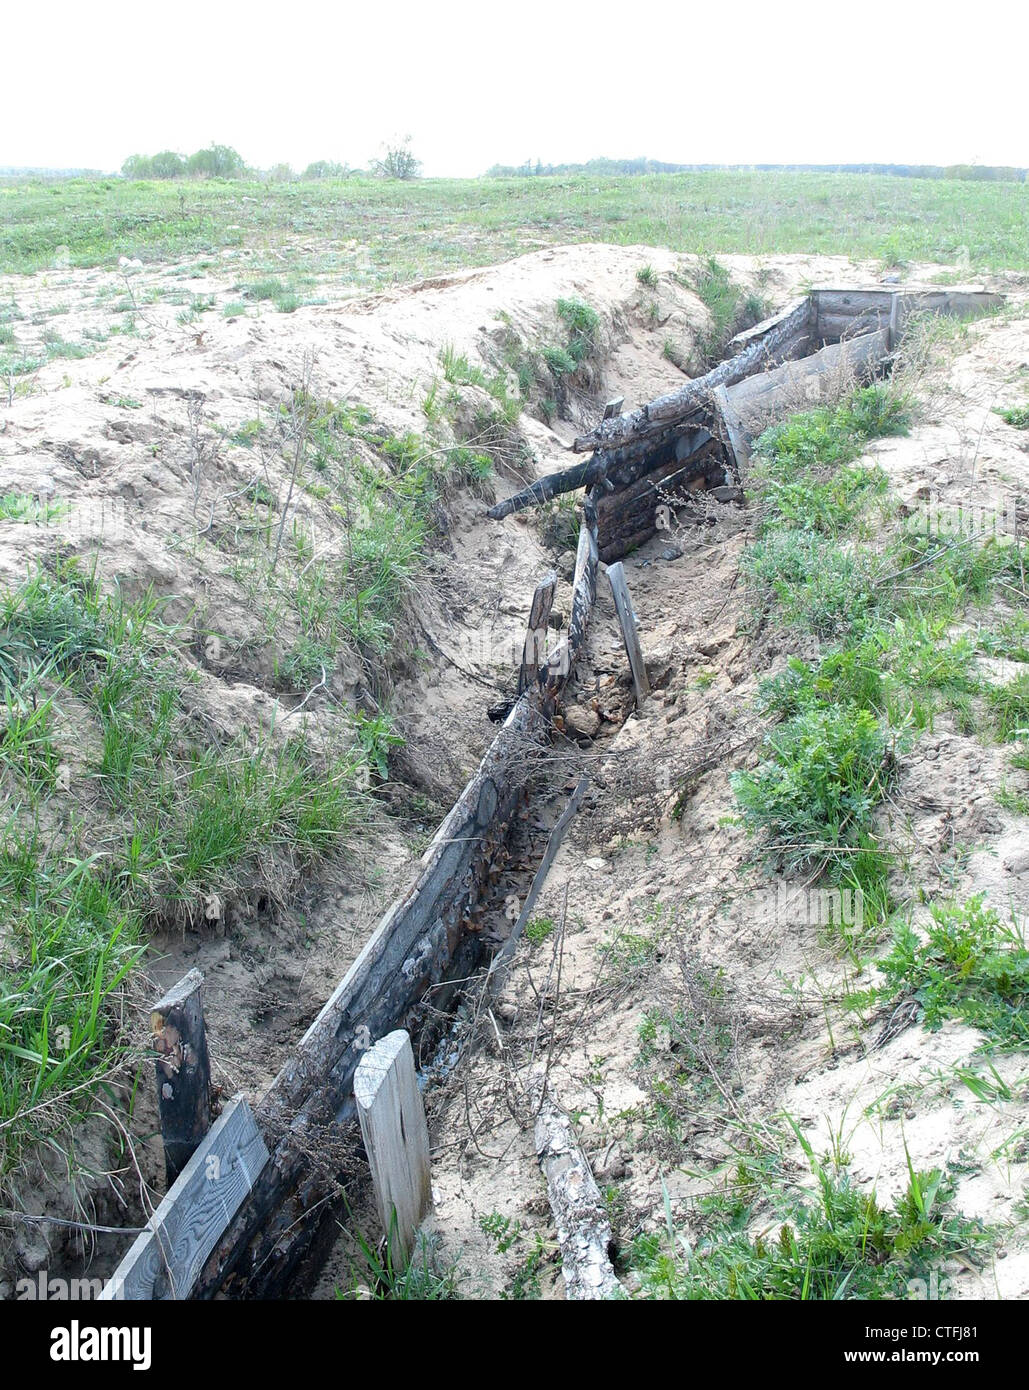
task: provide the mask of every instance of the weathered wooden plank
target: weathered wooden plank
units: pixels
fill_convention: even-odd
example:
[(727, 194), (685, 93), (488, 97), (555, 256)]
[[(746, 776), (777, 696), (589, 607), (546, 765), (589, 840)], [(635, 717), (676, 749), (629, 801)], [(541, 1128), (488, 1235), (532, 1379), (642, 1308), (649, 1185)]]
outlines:
[(531, 605), (526, 638), (524, 643), (517, 685), (516, 695), (521, 696), (523, 692), (536, 684), (539, 670), (545, 659), (548, 625), (556, 589), (557, 575), (550, 571), (535, 589)]
[(904, 306), (906, 311), (915, 310), (931, 313), (941, 313), (963, 317), (982, 313), (999, 308), (1005, 303), (1005, 295), (991, 292), (956, 289), (903, 291)]
[(507, 969), (537, 901), (550, 869), (588, 786), (588, 777), (584, 774), (579, 780), (565, 808), (551, 832), (545, 852), (515, 923), (507, 939), (494, 958), (487, 973), (486, 988), (494, 991), (501, 988)]
[(164, 1146), (167, 1186), (171, 1187), (210, 1127), (210, 1067), (202, 1003), (203, 974), (194, 968), (156, 1003), (151, 1012), (152, 1045), (156, 1054), (155, 1065), (162, 1136)]
[(105, 1286), (100, 1298), (107, 1300), (161, 1300), (186, 1298), (191, 1293), (202, 1267), (268, 1161), (268, 1151), (247, 1102), (240, 1096), (229, 1102), (180, 1173), (148, 1223), (148, 1229), (138, 1237)]
[(749, 441), (742, 427), (737, 413), (731, 404), (725, 387), (717, 387), (712, 394), (715, 408), (722, 426), (728, 455), (728, 470), (733, 480), (737, 485), (741, 484), (742, 475), (750, 460)]
[(546, 1094), (544, 1078), (535, 1078), (529, 1092), (537, 1108), (534, 1142), (547, 1182), (549, 1201), (556, 1225), (561, 1254), (566, 1297), (572, 1300), (599, 1300), (617, 1296), (621, 1290), (610, 1259), (612, 1235), (608, 1213), (587, 1160), (574, 1134), (570, 1117)]
[(889, 321), (889, 311), (880, 312), (876, 310), (871, 310), (852, 315), (819, 314), (816, 336), (816, 341), (832, 343), (844, 338), (852, 338), (885, 326)]
[(418, 1229), (432, 1208), (431, 1176), (428, 1127), (417, 1080), (409, 1033), (397, 1029), (375, 1043), (362, 1057), (354, 1076), (355, 1100), (384, 1233), (390, 1241), (391, 1255), (409, 1261), (416, 1242)]
[(575, 565), (571, 614), (566, 636), (539, 672), (539, 686), (542, 708), (548, 714), (553, 712), (559, 695), (583, 646), (596, 595), (598, 558), (597, 517), (595, 497), (591, 490), (585, 497)]
[(646, 696), (649, 692), (649, 681), (640, 645), (636, 620), (622, 563), (616, 562), (608, 566), (607, 574), (624, 643), (629, 661), (633, 681), (637, 710), (641, 710)]
[(800, 304), (809, 303), (807, 299), (794, 302), (759, 323), (736, 334), (726, 346), (726, 356), (731, 357), (740, 353), (757, 341), (765, 339), (794, 315)]
[(603, 419), (608, 419), (612, 418), (620, 413), (624, 404), (624, 397), (620, 396), (610, 400), (606, 403), (604, 408)]
[(874, 311), (885, 315), (889, 313), (894, 292), (887, 289), (848, 289), (844, 290), (820, 289), (812, 292), (816, 313), (819, 320), (825, 314), (852, 317)]

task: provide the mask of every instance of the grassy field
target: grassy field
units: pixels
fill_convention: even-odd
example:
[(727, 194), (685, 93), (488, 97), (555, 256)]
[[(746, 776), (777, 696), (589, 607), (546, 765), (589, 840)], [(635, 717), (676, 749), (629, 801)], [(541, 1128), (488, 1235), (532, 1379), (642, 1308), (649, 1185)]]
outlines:
[(122, 255), (152, 262), (209, 255), (243, 245), (287, 255), (293, 274), (341, 275), (356, 285), (373, 287), (469, 266), (494, 263), (544, 243), (588, 241), (654, 244), (685, 252), (761, 253), (814, 252), (876, 258), (890, 264), (913, 260), (954, 262), (965, 248), (973, 269), (1029, 269), (1029, 186), (850, 175), (716, 172), (603, 178), (581, 176), (514, 179), (387, 181), (366, 178), (273, 184), (218, 181), (128, 182), (115, 178), (0, 185), (0, 273), (30, 272), (50, 268), (62, 246), (75, 266), (111, 265)]

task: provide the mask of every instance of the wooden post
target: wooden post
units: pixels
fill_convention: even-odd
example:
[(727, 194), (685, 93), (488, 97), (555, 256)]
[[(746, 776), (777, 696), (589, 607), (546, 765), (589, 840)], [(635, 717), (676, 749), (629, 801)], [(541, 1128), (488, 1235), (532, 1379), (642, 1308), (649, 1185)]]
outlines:
[(167, 1183), (170, 1188), (210, 1128), (210, 1067), (202, 1005), (203, 975), (194, 968), (156, 1004), (151, 1013), (151, 1022), (162, 1135), (164, 1143)]
[(557, 583), (556, 573), (550, 572), (545, 576), (534, 592), (517, 685), (517, 696), (521, 696), (525, 690), (536, 687), (539, 670), (545, 659), (546, 636)]
[(606, 569), (630, 665), (634, 685), (637, 710), (641, 709), (645, 697), (649, 692), (649, 682), (639, 642), (635, 618), (622, 564), (619, 560)]
[(904, 296), (899, 293), (894, 293), (891, 298), (891, 303), (889, 319), (889, 346), (891, 351), (896, 352), (899, 345), (903, 330), (903, 314)]
[(354, 1089), (361, 1129), (371, 1170), (380, 1215), (386, 1235), (395, 1235), (403, 1260), (410, 1260), (419, 1227), (432, 1208), (428, 1132), (422, 1100), (418, 1088), (410, 1039), (406, 1030), (397, 1030), (385, 1036), (366, 1052), (355, 1070)]
[(619, 397), (608, 401), (605, 405), (603, 419), (608, 420), (613, 418), (621, 413), (624, 402), (624, 397)]

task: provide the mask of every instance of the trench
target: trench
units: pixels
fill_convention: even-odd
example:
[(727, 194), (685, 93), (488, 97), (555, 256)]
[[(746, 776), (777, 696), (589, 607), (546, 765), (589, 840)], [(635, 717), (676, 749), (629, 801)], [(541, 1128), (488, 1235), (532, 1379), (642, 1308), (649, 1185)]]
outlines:
[(484, 968), (503, 945), (511, 925), (511, 902), (522, 903), (586, 759), (579, 739), (566, 736), (560, 714), (565, 689), (588, 659), (587, 641), (600, 564), (612, 564), (660, 533), (665, 509), (685, 508), (702, 493), (718, 505), (742, 504), (751, 444), (765, 421), (797, 400), (817, 401), (823, 382), (842, 369), (861, 380), (888, 371), (913, 296), (881, 291), (822, 291), (733, 339), (721, 364), (668, 396), (603, 420), (574, 443), (588, 460), (534, 483), (488, 510), (495, 520), (564, 492), (585, 491), (569, 623), (556, 648), (532, 667), (514, 699), (502, 701), (502, 728), (425, 853), (417, 881), (393, 904), (276, 1079), (256, 1113), (270, 1156), (199, 1272), (188, 1296), (200, 1299), (302, 1297), (310, 1290), (339, 1231), (339, 1213), (369, 1181), (356, 1132), (352, 1085), (364, 1034), (377, 1038), (399, 1027), (410, 1031), (424, 1086), (444, 1084), (457, 1059), (476, 1044), (473, 1020)]

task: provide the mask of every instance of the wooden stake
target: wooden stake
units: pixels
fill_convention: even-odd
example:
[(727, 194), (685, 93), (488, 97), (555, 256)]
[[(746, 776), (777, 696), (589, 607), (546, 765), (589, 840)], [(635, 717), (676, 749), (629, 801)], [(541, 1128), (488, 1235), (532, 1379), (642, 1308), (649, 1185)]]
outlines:
[(153, 1007), (151, 1019), (162, 1136), (164, 1142), (167, 1184), (171, 1187), (210, 1128), (210, 1066), (202, 1004), (203, 974), (194, 968)]
[(649, 692), (649, 683), (639, 641), (635, 617), (622, 565), (619, 561), (607, 567), (607, 573), (631, 669), (635, 692), (637, 710), (641, 709), (645, 697)]
[(384, 1232), (395, 1237), (405, 1262), (410, 1259), (419, 1227), (432, 1208), (428, 1132), (421, 1095), (418, 1089), (410, 1038), (406, 1030), (397, 1030), (384, 1037), (363, 1055), (354, 1077), (354, 1093)]
[(527, 689), (536, 687), (539, 670), (545, 659), (546, 636), (556, 588), (557, 575), (550, 571), (536, 588), (531, 605), (527, 634), (524, 646), (516, 693), (520, 697)]

